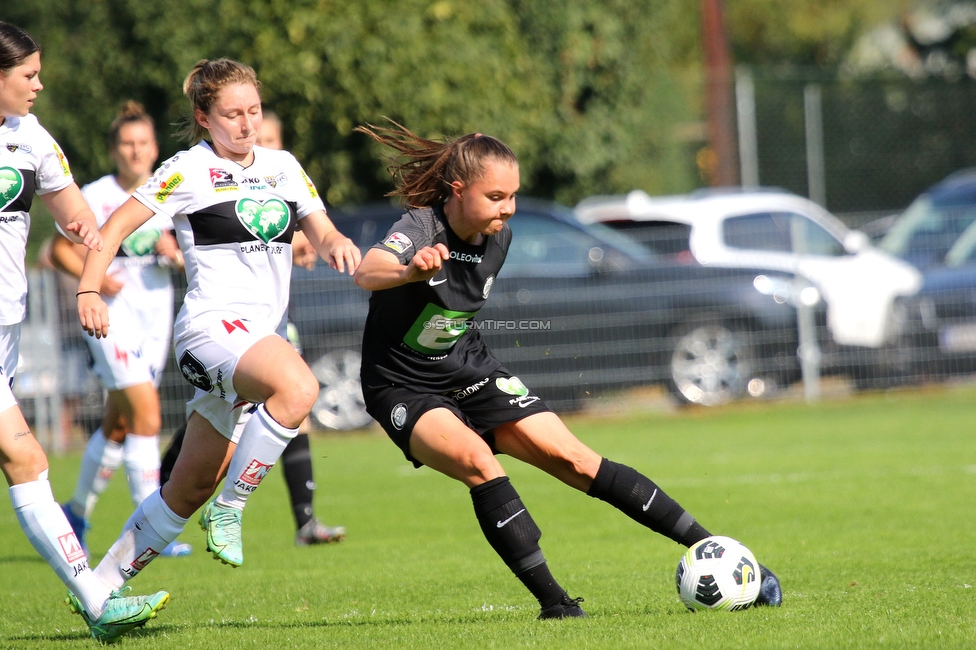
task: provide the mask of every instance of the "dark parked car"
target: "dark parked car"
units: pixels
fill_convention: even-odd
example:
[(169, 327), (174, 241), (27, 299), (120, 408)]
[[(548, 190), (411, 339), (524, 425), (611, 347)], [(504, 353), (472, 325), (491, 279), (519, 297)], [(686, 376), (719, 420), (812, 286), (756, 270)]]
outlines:
[(880, 384), (916, 383), (920, 381), (976, 372), (976, 170), (969, 169), (954, 173), (922, 194), (901, 214), (878, 244), (880, 248), (917, 266), (923, 275), (922, 287), (916, 294), (898, 299), (893, 314), (893, 328), (898, 334), (893, 343), (879, 353), (875, 381)]
[[(749, 393), (759, 395), (772, 384), (785, 384), (798, 378), (795, 307), (788, 303), (790, 276), (746, 269), (711, 268), (659, 258), (625, 236), (605, 228), (580, 224), (567, 208), (519, 198), (517, 212), (510, 222), (514, 235), (508, 258), (475, 325), (500, 359), (559, 411), (577, 409), (586, 397), (633, 385), (664, 383), (683, 401), (711, 405)], [(295, 268), (292, 279), (291, 318), (298, 330), (305, 356), (323, 386), (312, 416), (320, 425), (346, 429), (367, 423), (358, 380), (362, 330), (367, 310), (368, 293), (323, 265), (311, 271)], [(365, 250), (384, 236), (404, 210), (388, 204), (330, 214), (339, 229)]]

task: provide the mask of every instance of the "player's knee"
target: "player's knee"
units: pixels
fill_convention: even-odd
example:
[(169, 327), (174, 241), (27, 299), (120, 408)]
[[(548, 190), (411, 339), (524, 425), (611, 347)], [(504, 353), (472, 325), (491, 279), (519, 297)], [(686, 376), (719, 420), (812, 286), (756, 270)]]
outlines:
[(468, 476), (477, 477), (483, 481), (487, 481), (498, 477), (504, 474), (500, 465), (490, 449), (486, 445), (466, 449), (458, 460)]
[(286, 388), (275, 393), (273, 399), (268, 400), (269, 404), (274, 404), (267, 410), (281, 425), (291, 428), (298, 427), (311, 411), (318, 394), (319, 385), (313, 374), (309, 372), (299, 374), (289, 382)]

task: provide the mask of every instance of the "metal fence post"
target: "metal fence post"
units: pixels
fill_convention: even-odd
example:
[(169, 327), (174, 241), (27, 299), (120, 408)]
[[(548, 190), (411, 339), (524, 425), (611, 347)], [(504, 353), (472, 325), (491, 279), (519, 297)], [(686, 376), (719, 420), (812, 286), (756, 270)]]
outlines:
[(822, 110), (822, 93), (820, 85), (811, 83), (804, 87), (804, 108), (808, 190), (809, 198), (820, 205), (826, 208), (826, 182), (823, 121)]
[(745, 188), (755, 188), (759, 186), (759, 171), (755, 95), (755, 88), (751, 70), (747, 66), (741, 65), (736, 68), (736, 83), (735, 87), (741, 184)]

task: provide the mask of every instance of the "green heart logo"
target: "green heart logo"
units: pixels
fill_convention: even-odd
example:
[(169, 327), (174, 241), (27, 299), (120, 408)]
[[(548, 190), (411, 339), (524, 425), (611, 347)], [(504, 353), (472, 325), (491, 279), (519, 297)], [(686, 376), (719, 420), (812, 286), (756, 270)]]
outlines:
[(283, 233), (289, 224), (290, 216), (290, 210), (284, 202), (278, 199), (270, 199), (262, 203), (250, 198), (241, 198), (236, 204), (236, 210), (238, 218), (248, 231), (266, 243), (276, 238)]
[(139, 257), (147, 255), (154, 251), (155, 246), (161, 235), (159, 230), (135, 231), (122, 242), (122, 248), (128, 256)]
[(0, 211), (4, 210), (18, 198), (24, 186), (23, 178), (21, 172), (13, 167), (0, 167)]
[(518, 377), (504, 378), (496, 378), (496, 386), (502, 391), (513, 396), (522, 397), (528, 394), (528, 388), (522, 383)]

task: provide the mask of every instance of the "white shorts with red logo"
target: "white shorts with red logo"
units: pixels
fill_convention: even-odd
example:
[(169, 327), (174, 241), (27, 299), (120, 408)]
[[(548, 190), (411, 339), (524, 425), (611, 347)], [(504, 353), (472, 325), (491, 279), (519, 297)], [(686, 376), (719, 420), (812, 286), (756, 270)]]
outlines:
[(12, 390), (12, 385), (16, 372), (19, 359), (19, 350), (21, 323), (0, 326), (0, 413), (18, 404)]
[(105, 389), (109, 391), (114, 391), (145, 383), (151, 383), (158, 389), (162, 376), (162, 372), (167, 360), (172, 329), (171, 297), (168, 303), (157, 302), (157, 310), (136, 310), (126, 303), (114, 300), (109, 312), (110, 324), (108, 337), (103, 338), (85, 337), (93, 360), (93, 369)]
[(176, 356), (180, 370), (186, 380), (195, 387), (194, 397), (187, 403), (187, 415), (195, 411), (207, 419), (221, 434), (236, 443), (241, 431), (235, 432), (243, 410), (249, 403), (239, 399), (233, 384), (233, 377), (240, 358), (256, 343), (267, 336), (276, 335), (285, 338), (287, 321), (283, 320), (276, 329), (233, 315), (228, 315), (224, 318), (213, 316), (213, 322), (206, 328), (184, 332), (175, 340)]

